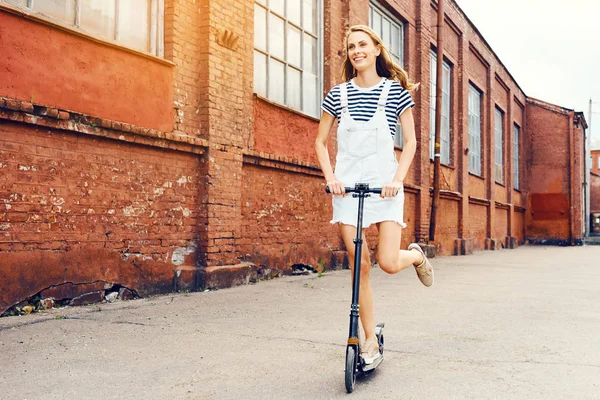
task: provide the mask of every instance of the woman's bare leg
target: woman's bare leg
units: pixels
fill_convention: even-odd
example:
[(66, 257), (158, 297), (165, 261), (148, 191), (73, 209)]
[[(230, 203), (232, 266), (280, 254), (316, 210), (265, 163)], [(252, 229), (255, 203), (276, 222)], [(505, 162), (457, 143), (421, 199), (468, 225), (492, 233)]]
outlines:
[[(363, 241), (361, 259), (360, 292), (359, 290), (359, 313), (363, 328), (365, 332), (365, 339), (371, 338), (375, 338), (375, 324), (374, 311), (373, 292), (369, 280), (371, 263), (370, 260), (369, 251), (364, 231), (362, 237)], [(353, 226), (341, 224), (340, 229), (348, 254), (352, 273), (352, 279), (354, 276), (354, 263), (355, 245), (353, 241), (356, 237), (356, 232), (357, 228)]]
[(400, 250), (402, 229), (400, 225), (393, 221), (384, 221), (377, 224), (379, 232), (378, 257), (379, 265), (381, 269), (390, 274), (395, 274), (408, 267), (422, 262), (423, 258), (422, 254), (415, 250)]

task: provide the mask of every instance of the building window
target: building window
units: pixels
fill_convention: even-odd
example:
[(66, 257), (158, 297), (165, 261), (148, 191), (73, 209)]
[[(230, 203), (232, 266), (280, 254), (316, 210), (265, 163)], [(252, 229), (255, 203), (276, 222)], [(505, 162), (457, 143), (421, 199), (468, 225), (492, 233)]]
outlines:
[(137, 50), (151, 53), (158, 56), (164, 56), (164, 0), (40, 0), (0, 0), (18, 7), (26, 8), (34, 13), (63, 24), (75, 27), (91, 35), (114, 41)]
[(320, 57), (319, 22), (321, 17), (319, 0), (255, 0), (254, 8), (254, 92), (273, 101), (301, 111), (312, 116), (318, 117), (321, 97), (320, 84)]
[[(386, 47), (390, 52), (395, 63), (401, 66), (404, 66), (404, 25), (398, 20), (391, 15), (376, 3), (372, 2), (369, 9), (369, 25), (382, 39)], [(394, 137), (395, 146), (403, 148), (403, 136), (400, 123), (396, 125), (396, 133)]]
[(518, 125), (514, 125), (513, 132), (513, 181), (514, 189), (518, 190), (520, 189), (519, 182), (519, 151), (520, 129)]
[(469, 131), (469, 172), (470, 172), (481, 177), (481, 92), (469, 83), (468, 115)]
[[(375, 3), (369, 4), (369, 25), (379, 36), (392, 56), (395, 63), (404, 67), (404, 25), (399, 21), (383, 9), (382, 7)], [(396, 135), (394, 135), (394, 145), (401, 148), (405, 145), (402, 135), (402, 126), (396, 123)]]
[(390, 52), (394, 62), (403, 67), (404, 63), (404, 24), (392, 16), (376, 3), (372, 2), (370, 5), (369, 14), (369, 25), (382, 39), (386, 47)]
[[(443, 60), (442, 85), (442, 110), (440, 143), (441, 163), (445, 165), (450, 165), (450, 74), (450, 66)], [(430, 158), (434, 160), (435, 150), (435, 124), (436, 102), (436, 83), (437, 57), (433, 49), (430, 53), (430, 117)]]
[(494, 128), (495, 136), (495, 178), (496, 182), (500, 183), (504, 183), (503, 176), (503, 120), (504, 116), (502, 111), (497, 108), (495, 110), (495, 130)]

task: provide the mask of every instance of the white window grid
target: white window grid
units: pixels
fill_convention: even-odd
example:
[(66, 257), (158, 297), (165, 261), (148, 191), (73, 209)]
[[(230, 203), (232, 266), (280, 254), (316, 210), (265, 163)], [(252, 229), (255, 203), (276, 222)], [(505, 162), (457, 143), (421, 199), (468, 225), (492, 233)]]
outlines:
[(371, 2), (369, 6), (369, 25), (380, 37), (383, 41), (386, 47), (392, 56), (394, 62), (403, 67), (404, 65), (404, 24), (375, 2)]
[[(164, 0), (147, 0), (149, 5), (149, 27), (148, 42), (146, 48), (135, 48), (133, 49), (148, 52), (160, 57), (164, 57)], [(80, 29), (85, 32), (86, 28), (81, 26), (82, 14), (82, 0), (70, 0), (73, 4), (74, 9), (69, 11), (73, 13), (72, 20), (64, 20), (55, 18), (42, 12), (37, 12), (36, 4), (52, 1), (50, 0), (0, 0), (0, 2), (4, 2), (19, 7), (25, 8), (47, 18), (62, 22)], [(121, 39), (121, 33), (119, 30), (119, 13), (120, 5), (131, 0), (112, 0), (114, 3), (114, 28), (109, 37), (94, 34), (92, 35), (119, 42)], [(59, 6), (59, 4), (52, 2), (52, 6)], [(48, 8), (48, 3), (44, 5)]]
[[(322, 0), (254, 0), (254, 30), (255, 34), (254, 53), (254, 92), (275, 102), (303, 112), (318, 118), (322, 96), (322, 39)], [(299, 47), (294, 47), (290, 39), (292, 36), (299, 39), (300, 43)], [(294, 81), (299, 83), (296, 88), (292, 85)], [(278, 44), (274, 38), (280, 38)]]
[(494, 142), (495, 146), (495, 178), (496, 182), (500, 183), (504, 183), (503, 170), (503, 123), (504, 113), (496, 107), (495, 112), (495, 138)]
[(519, 126), (515, 124), (513, 128), (513, 183), (514, 189), (518, 190), (520, 189), (519, 180), (519, 150), (520, 130)]
[(481, 177), (481, 92), (470, 84), (469, 85), (469, 101), (468, 105), (469, 137), (469, 172), (470, 172)]
[[(392, 56), (393, 60), (402, 67), (404, 66), (404, 24), (388, 12), (376, 2), (371, 2), (369, 6), (369, 25), (381, 38)], [(397, 122), (396, 129), (396, 133), (394, 137), (394, 145), (400, 148), (403, 148), (403, 137), (401, 125)]]
[[(451, 67), (443, 60), (442, 85), (442, 110), (440, 144), (441, 164), (450, 165), (450, 90)], [(431, 49), (430, 56), (430, 130), (430, 157), (433, 161), (435, 153), (435, 125), (437, 78), (437, 54)]]

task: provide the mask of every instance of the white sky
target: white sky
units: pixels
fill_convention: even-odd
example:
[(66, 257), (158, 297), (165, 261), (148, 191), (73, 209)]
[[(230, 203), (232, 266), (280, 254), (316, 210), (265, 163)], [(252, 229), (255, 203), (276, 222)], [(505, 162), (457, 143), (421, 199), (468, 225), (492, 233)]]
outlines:
[(592, 139), (595, 143), (595, 149), (600, 147), (600, 63), (600, 0), (456, 0), (459, 6), (478, 29), (517, 82), (526, 95), (577, 111), (583, 111), (589, 124), (589, 98), (594, 102), (592, 109)]

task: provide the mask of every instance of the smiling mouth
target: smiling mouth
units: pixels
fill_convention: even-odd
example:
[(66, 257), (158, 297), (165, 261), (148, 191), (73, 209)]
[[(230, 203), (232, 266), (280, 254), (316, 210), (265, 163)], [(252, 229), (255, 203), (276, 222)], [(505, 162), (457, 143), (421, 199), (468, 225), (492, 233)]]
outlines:
[(365, 57), (357, 57), (353, 59), (356, 63), (357, 62), (361, 61), (365, 59)]

